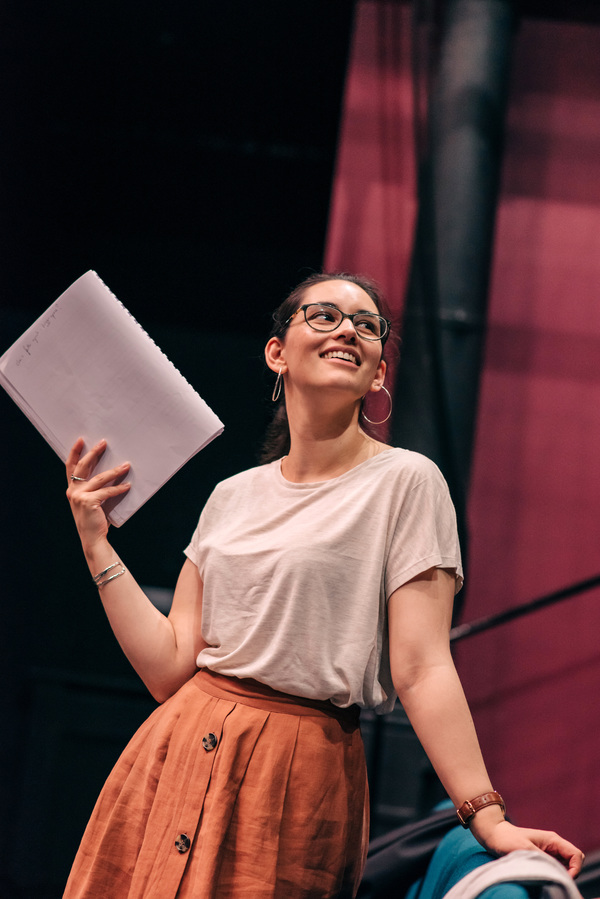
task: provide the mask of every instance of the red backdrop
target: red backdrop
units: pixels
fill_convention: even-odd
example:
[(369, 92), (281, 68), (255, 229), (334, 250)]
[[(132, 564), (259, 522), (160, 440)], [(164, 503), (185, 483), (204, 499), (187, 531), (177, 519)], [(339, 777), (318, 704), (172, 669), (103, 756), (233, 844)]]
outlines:
[[(351, 60), (347, 77), (344, 107), (328, 234), (325, 267), (330, 270), (347, 270), (371, 276), (383, 287), (394, 316), (400, 318), (408, 273), (416, 214), (415, 163), (413, 148), (413, 111), (410, 62), (410, 13), (405, 5), (393, 2), (368, 2), (357, 3)], [(370, 417), (381, 418), (388, 412), (384, 399), (381, 410), (371, 405)], [(388, 384), (393, 383), (393, 364), (388, 375)]]
[[(507, 127), (506, 148), (495, 242), (489, 319), (470, 498), (470, 561), (464, 621), (496, 612), (600, 572), (600, 177), (600, 28), (525, 19), (517, 35)], [(600, 691), (599, 590), (458, 644), (457, 662), (474, 714), (493, 783), (506, 797), (512, 816), (519, 822), (558, 830), (587, 850), (600, 847), (600, 709), (594, 698)], [(408, 9), (399, 3), (363, 1), (358, 8), (330, 224), (327, 267), (359, 270), (378, 278), (398, 312), (402, 306), (415, 217), (413, 126)]]

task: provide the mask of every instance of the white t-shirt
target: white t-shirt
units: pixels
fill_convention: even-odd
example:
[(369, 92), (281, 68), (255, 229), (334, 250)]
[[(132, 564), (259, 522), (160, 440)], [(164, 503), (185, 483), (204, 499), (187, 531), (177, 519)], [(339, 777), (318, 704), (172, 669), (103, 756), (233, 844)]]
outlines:
[(323, 482), (295, 484), (283, 479), (280, 460), (245, 471), (218, 484), (205, 506), (186, 554), (197, 566), (204, 585), (202, 632), (209, 647), (199, 653), (197, 664), (230, 676), (253, 678), (283, 692), (315, 699), (329, 699), (341, 708), (355, 703), (384, 713), (393, 707), (396, 696), (391, 679), (387, 638), (387, 600), (398, 587), (433, 566), (456, 570), (457, 591), (463, 582), (454, 508), (443, 475), (430, 459), (411, 451), (391, 447), (335, 478)]

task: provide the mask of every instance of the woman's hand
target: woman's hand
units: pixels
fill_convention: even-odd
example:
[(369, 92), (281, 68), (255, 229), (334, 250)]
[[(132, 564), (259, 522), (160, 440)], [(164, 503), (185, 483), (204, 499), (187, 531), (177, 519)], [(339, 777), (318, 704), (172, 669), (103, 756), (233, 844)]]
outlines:
[(583, 853), (575, 846), (554, 832), (517, 827), (507, 821), (500, 821), (489, 827), (479, 828), (473, 818), (472, 833), (488, 851), (495, 855), (501, 856), (515, 850), (541, 850), (554, 857), (564, 865), (572, 877), (576, 877), (580, 872), (584, 858)]
[(66, 471), (68, 482), (67, 495), (85, 553), (98, 543), (106, 540), (109, 524), (101, 504), (107, 499), (124, 494), (130, 489), (130, 483), (113, 483), (126, 474), (131, 465), (127, 463), (92, 476), (92, 474), (105, 450), (107, 445), (104, 439), (82, 456), (85, 441), (80, 437), (72, 447), (66, 462)]

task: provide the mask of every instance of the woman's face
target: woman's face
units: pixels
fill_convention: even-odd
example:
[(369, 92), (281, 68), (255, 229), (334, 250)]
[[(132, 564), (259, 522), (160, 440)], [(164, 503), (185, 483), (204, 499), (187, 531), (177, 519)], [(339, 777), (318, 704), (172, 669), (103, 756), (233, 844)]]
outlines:
[[(347, 391), (357, 400), (371, 390), (379, 389), (384, 380), (386, 365), (382, 358), (382, 344), (380, 340), (369, 340), (359, 336), (351, 320), (346, 319), (333, 331), (316, 331), (308, 325), (302, 311), (291, 319), (284, 338), (271, 338), (266, 347), (267, 364), (276, 373), (282, 368), (288, 393), (295, 389), (337, 389)], [(363, 311), (380, 314), (375, 304), (363, 289), (349, 281), (332, 280), (315, 284), (306, 290), (299, 305), (311, 303), (334, 305), (346, 314)]]

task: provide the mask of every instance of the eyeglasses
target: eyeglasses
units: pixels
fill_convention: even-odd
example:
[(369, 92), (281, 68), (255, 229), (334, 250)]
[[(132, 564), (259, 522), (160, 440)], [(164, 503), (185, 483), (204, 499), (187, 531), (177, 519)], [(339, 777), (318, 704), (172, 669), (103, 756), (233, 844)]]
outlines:
[(387, 337), (391, 323), (383, 317), (377, 314), (369, 312), (357, 312), (349, 314), (343, 312), (336, 306), (332, 304), (321, 304), (311, 303), (302, 306), (285, 322), (286, 326), (299, 312), (303, 312), (306, 323), (313, 329), (317, 331), (328, 332), (333, 331), (341, 325), (344, 319), (349, 319), (352, 323), (357, 334), (362, 338), (368, 340), (383, 340)]

